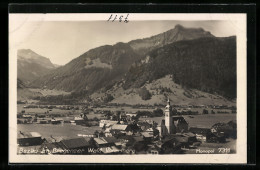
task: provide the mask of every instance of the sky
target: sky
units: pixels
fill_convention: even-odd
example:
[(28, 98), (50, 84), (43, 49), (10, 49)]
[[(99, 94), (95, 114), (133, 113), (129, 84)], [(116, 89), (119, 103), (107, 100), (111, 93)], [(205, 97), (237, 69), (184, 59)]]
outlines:
[(39, 54), (50, 59), (53, 64), (63, 65), (91, 49), (97, 47), (104, 45), (112, 45), (118, 42), (126, 42), (137, 39), (149, 37), (169, 30), (175, 27), (175, 25), (180, 24), (188, 28), (198, 28), (200, 27), (218, 37), (223, 37), (236, 35), (236, 24), (229, 21), (187, 21), (165, 20), (160, 21), (131, 21), (127, 23), (100, 21), (34, 21), (19, 23), (10, 26), (9, 35), (9, 47), (13, 49), (30, 49)]

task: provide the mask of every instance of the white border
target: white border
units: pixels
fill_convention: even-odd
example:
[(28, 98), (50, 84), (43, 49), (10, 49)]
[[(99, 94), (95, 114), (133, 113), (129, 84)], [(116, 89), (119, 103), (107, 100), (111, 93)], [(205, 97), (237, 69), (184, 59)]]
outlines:
[[(129, 21), (156, 20), (224, 20), (234, 22), (239, 29), (237, 29), (237, 123), (238, 127), (237, 140), (237, 154), (200, 154), (170, 155), (92, 155), (17, 155), (17, 120), (16, 116), (17, 110), (17, 79), (16, 81), (17, 73), (17, 60), (16, 53), (13, 55), (10, 54), (13, 49), (9, 49), (9, 163), (240, 163), (247, 163), (247, 93), (246, 64), (247, 60), (246, 51), (247, 47), (246, 46), (246, 14), (198, 14), (199, 13), (181, 14), (176, 13), (168, 14), (134, 14), (130, 13), (129, 17)], [(9, 14), (9, 32), (12, 27), (12, 21), (23, 20), (26, 22), (33, 21), (88, 21), (107, 20), (111, 14), (89, 13), (87, 14)], [(13, 47), (11, 38), (9, 40), (9, 47)]]

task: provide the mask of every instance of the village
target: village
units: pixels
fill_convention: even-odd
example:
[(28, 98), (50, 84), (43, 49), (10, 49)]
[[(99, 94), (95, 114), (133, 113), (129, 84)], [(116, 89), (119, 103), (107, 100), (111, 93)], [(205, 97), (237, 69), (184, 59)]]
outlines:
[[(49, 119), (39, 115), (33, 118), (30, 114), (20, 114), (19, 116), (25, 118), (22, 120), (27, 120), (26, 123), (51, 124), (55, 127), (59, 126), (61, 124), (69, 123), (73, 125), (78, 125), (98, 127), (98, 129), (87, 134), (83, 132), (77, 134), (77, 137), (67, 139), (61, 138), (57, 138), (51, 135), (51, 138), (45, 138), (38, 132), (28, 132), (18, 131), (18, 154), (173, 154), (194, 153), (216, 153), (220, 152), (229, 153), (236, 152), (225, 145), (230, 139), (235, 141), (237, 131), (236, 126), (236, 122), (232, 120), (226, 123), (221, 122), (215, 124), (210, 128), (191, 127), (182, 115), (177, 114), (176, 110), (171, 106), (169, 98), (162, 114), (158, 109), (155, 113), (164, 115), (159, 119), (153, 119), (147, 116), (147, 114), (128, 113), (115, 112), (114, 114), (107, 112), (103, 117), (99, 119), (95, 117), (92, 119), (88, 119), (87, 114), (82, 113), (79, 117), (74, 117), (74, 120), (66, 120), (53, 117)], [(206, 147), (209, 143), (213, 145), (205, 150), (204, 144)], [(25, 122), (19, 122), (19, 118), (17, 124)], [(213, 146), (217, 148), (210, 148)]]

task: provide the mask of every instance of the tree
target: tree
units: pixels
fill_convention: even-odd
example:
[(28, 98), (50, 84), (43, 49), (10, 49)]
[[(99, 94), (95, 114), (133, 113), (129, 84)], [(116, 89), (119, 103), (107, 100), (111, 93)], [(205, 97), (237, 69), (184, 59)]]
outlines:
[(93, 121), (99, 121), (99, 120), (96, 116), (95, 118), (94, 116)]
[(83, 113), (83, 117), (84, 121), (88, 121), (88, 117), (87, 117), (86, 113)]
[(103, 100), (106, 104), (107, 103), (113, 100), (115, 98), (110, 94), (106, 94), (106, 95)]
[(142, 99), (143, 100), (147, 100), (151, 99), (151, 95), (149, 91), (144, 87), (139, 90), (139, 95)]
[(159, 117), (163, 116), (163, 110), (158, 108), (159, 109), (154, 110), (153, 113), (154, 118), (155, 117)]
[(116, 111), (117, 120), (120, 121), (120, 117), (121, 113), (120, 111)]
[(208, 110), (204, 109), (203, 110), (202, 114), (208, 114)]

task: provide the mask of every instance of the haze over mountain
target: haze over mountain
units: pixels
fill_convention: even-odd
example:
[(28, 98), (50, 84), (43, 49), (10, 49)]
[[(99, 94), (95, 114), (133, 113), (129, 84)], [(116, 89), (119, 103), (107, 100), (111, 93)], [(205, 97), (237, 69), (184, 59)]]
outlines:
[(51, 70), (55, 69), (57, 67), (52, 63), (51, 63), (50, 59), (47, 58), (40, 55), (29, 49), (19, 49), (17, 53), (18, 60), (17, 64), (18, 72), (18, 78), (24, 82), (26, 84), (28, 84), (33, 80), (47, 73)]
[(185, 28), (180, 25), (176, 25), (175, 28), (163, 33), (147, 38), (130, 41), (129, 43), (118, 43), (114, 45), (109, 45), (98, 47), (88, 51), (67, 64), (49, 72), (49, 73), (36, 78), (30, 85), (32, 87), (62, 90), (72, 92), (87, 90), (89, 94), (103, 90), (109, 90), (119, 81), (123, 89), (139, 88), (143, 86), (145, 82), (158, 79), (170, 74), (173, 75), (173, 81), (183, 86), (183, 88), (193, 88), (212, 93), (219, 93), (224, 96), (234, 98), (235, 96), (234, 92), (236, 87), (236, 37), (224, 38), (217, 38), (209, 32), (206, 31), (201, 28)]

